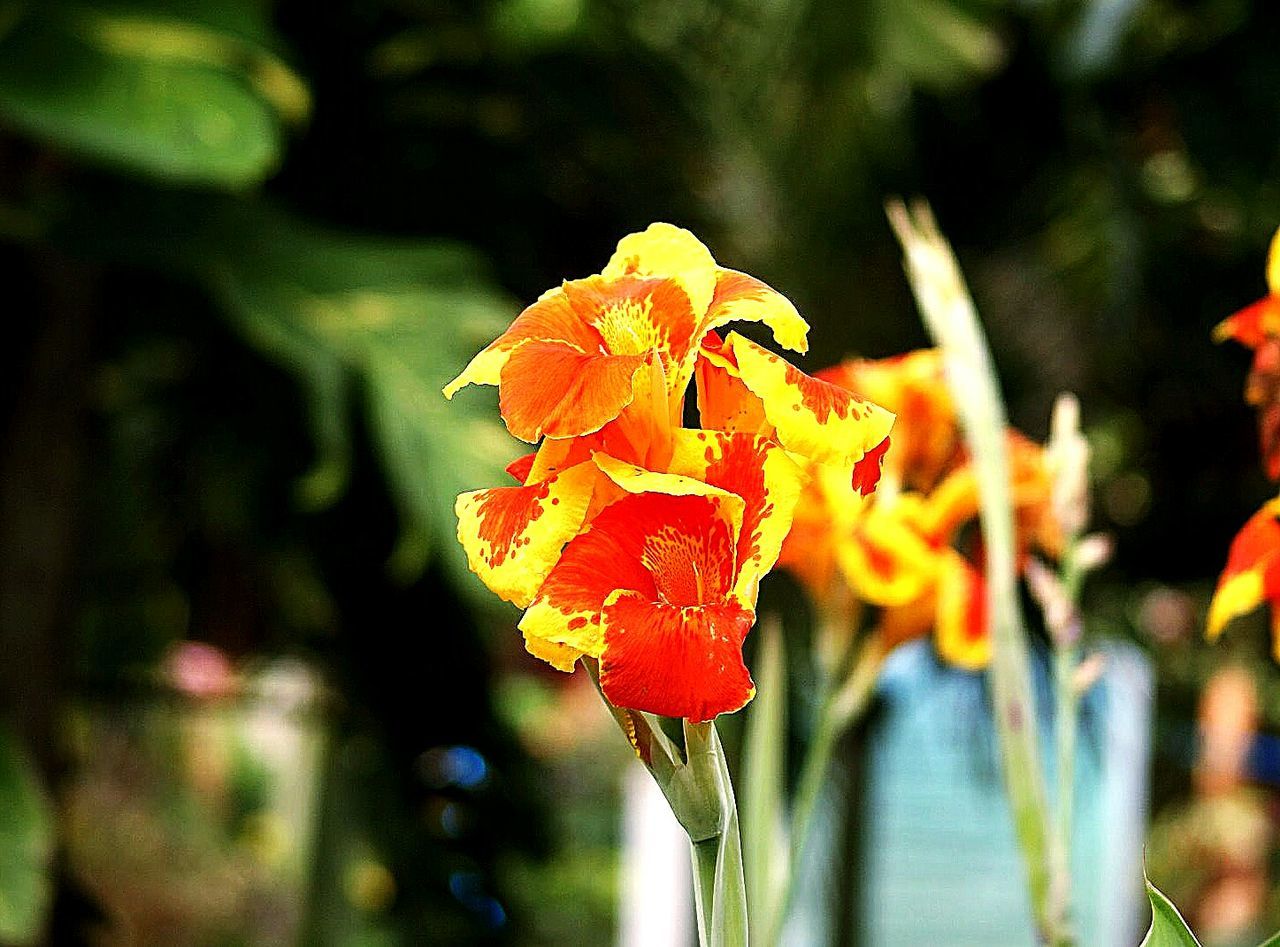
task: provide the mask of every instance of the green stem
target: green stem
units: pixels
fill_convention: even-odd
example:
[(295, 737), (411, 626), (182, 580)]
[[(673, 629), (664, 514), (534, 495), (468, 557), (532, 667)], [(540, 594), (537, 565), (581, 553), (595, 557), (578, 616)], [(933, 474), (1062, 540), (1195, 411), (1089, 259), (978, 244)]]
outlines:
[[(1075, 680), (1079, 651), (1077, 644), (1078, 630), (1072, 635), (1072, 629), (1056, 629), (1054, 636), (1054, 683), (1056, 699), (1055, 726), (1057, 789), (1054, 817), (1054, 851), (1055, 855), (1053, 907), (1062, 944), (1072, 943), (1069, 933), (1071, 893), (1070, 857), (1074, 796), (1074, 770), (1077, 736), (1079, 697)], [(1076, 554), (1077, 535), (1068, 535), (1065, 541), (1059, 576), (1064, 596), (1070, 605), (1069, 622), (1079, 623), (1078, 605), (1083, 575)]]
[(715, 836), (701, 840), (690, 839), (695, 880), (695, 902), (701, 947), (745, 947), (748, 941), (747, 904), (738, 816), (730, 775), (721, 743), (713, 722), (692, 723), (685, 721), (685, 735), (689, 767), (695, 784), (703, 789), (705, 799), (718, 801), (719, 831)]
[(978, 479), (982, 535), (984, 540), (992, 654), (989, 674), (1005, 784), (1026, 869), (1029, 893), (1035, 919), (1043, 939), (1061, 944), (1060, 921), (1053, 909), (1051, 891), (1061, 886), (1050, 877), (1060, 867), (1050, 854), (1050, 828), (1038, 740), (1027, 640), (1019, 607), (1012, 507), (1006, 440), (1007, 423), (989, 349), (954, 255), (925, 204), (915, 204), (911, 213), (898, 201), (887, 206), (888, 217), (905, 251), (907, 272), (927, 329), (945, 354), (948, 383), (960, 416)]
[[(842, 666), (826, 679), (813, 734), (807, 747), (792, 807), (789, 858), (776, 909), (770, 915), (770, 923), (761, 942), (765, 947), (778, 943), (795, 891), (797, 877), (813, 824), (822, 787), (840, 738), (852, 723), (862, 715), (871, 700), (885, 652), (878, 636), (872, 635), (864, 641), (852, 670)], [(846, 654), (854, 652), (851, 646)]]

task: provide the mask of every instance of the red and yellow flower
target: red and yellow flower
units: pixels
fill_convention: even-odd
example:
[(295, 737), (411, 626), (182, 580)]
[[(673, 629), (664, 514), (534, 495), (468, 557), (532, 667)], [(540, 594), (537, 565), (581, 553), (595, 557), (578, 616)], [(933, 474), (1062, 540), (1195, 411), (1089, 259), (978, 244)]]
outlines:
[(1258, 409), (1259, 437), (1265, 470), (1272, 480), (1280, 480), (1280, 229), (1270, 244), (1266, 274), (1269, 292), (1267, 296), (1237, 312), (1214, 328), (1214, 340), (1234, 339), (1254, 351), (1252, 366), (1246, 381), (1245, 401)]
[(1207, 634), (1210, 639), (1216, 639), (1230, 621), (1253, 611), (1265, 602), (1271, 604), (1271, 628), (1274, 656), (1280, 661), (1280, 497), (1270, 501), (1247, 521), (1231, 544), (1225, 569), (1221, 575), (1211, 602), (1207, 622)]
[[(561, 284), (529, 307), (444, 390), (448, 398), (468, 384), (497, 384), (501, 415), (514, 436), (541, 446), (508, 468), (518, 484), (465, 493), (457, 499), (458, 534), (473, 571), (498, 595), (527, 610), (520, 623), (528, 651), (566, 672), (583, 656), (599, 659), (601, 688), (614, 705), (700, 721), (741, 708), (755, 692), (740, 649), (753, 620), (759, 582), (777, 559), (806, 475), (796, 461), (868, 483), (894, 419), (888, 411), (845, 390), (809, 376), (734, 332), (722, 341), (716, 330), (731, 320), (763, 322), (781, 345), (804, 352), (808, 327), (787, 299), (753, 277), (720, 267), (694, 235), (666, 224), (624, 238), (601, 274)], [(681, 428), (687, 388), (697, 374), (702, 429)]]

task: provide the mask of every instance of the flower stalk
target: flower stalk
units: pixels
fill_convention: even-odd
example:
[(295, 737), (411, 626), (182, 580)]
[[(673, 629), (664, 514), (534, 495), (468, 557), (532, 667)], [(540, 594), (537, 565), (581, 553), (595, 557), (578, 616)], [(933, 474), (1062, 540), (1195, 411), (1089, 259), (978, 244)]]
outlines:
[(921, 201), (910, 210), (898, 200), (886, 207), (889, 220), (903, 248), (907, 273), (928, 331), (945, 353), (948, 383), (951, 388), (978, 477), (992, 645), (990, 677), (1004, 779), (1025, 864), (1034, 919), (1044, 941), (1054, 944), (1070, 944), (1062, 904), (1056, 904), (1052, 892), (1065, 890), (1062, 860), (1050, 857), (1050, 828), (1039, 750), (1027, 639), (1019, 605), (1009, 466), (1005, 436), (1006, 419), (991, 357), (972, 301), (951, 248), (939, 230), (929, 208)]

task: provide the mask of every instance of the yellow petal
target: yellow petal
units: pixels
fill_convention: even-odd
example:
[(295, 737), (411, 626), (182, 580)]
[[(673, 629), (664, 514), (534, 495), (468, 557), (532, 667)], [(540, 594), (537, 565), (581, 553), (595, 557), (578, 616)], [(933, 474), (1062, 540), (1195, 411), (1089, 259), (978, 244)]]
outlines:
[(1255, 610), (1263, 602), (1263, 583), (1261, 573), (1252, 569), (1224, 577), (1215, 592), (1210, 605), (1206, 625), (1206, 635), (1211, 640), (1216, 639), (1229, 621)]
[(689, 299), (693, 311), (700, 320), (707, 312), (715, 290), (716, 264), (709, 250), (689, 231), (667, 223), (652, 223), (646, 230), (623, 237), (601, 275), (609, 279), (632, 275), (642, 277), (673, 278), (681, 285)]
[(491, 347), (483, 350), (473, 357), (464, 370), (441, 390), (444, 397), (450, 400), (462, 388), (472, 384), (498, 386), (501, 372), (511, 354), (511, 349), (495, 348)]
[(808, 351), (807, 335), (809, 327), (789, 299), (760, 280), (747, 274), (721, 267), (717, 272), (716, 287), (703, 331), (712, 330), (734, 321), (758, 322), (766, 325), (771, 331), (776, 342), (783, 347), (803, 354)]
[(986, 589), (979, 572), (956, 552), (950, 550), (939, 572), (937, 595), (937, 620), (935, 636), (935, 645), (940, 657), (949, 664), (969, 670), (981, 670), (988, 665), (991, 655), (991, 640), (987, 626)]
[(924, 511), (922, 499), (912, 494), (901, 494), (891, 502), (877, 502), (869, 505), (850, 538), (838, 546), (837, 553), (839, 563), (848, 581), (859, 597), (871, 604), (888, 607), (903, 606), (930, 592), (936, 579), (940, 561), (939, 552), (930, 545), (918, 527)]
[(470, 568), (496, 594), (522, 608), (529, 604), (555, 563), (563, 547), (581, 528), (592, 497), (597, 467), (587, 461), (545, 480), (525, 486), (501, 487), (460, 494), (455, 507), (458, 518), (458, 537), (466, 552)]
[(763, 402), (765, 415), (775, 429), (778, 441), (789, 450), (819, 462), (849, 468), (888, 436), (894, 422), (894, 414), (844, 389), (807, 375), (776, 355), (735, 333), (731, 333), (724, 344), (733, 351), (743, 383)]
[(571, 672), (577, 660), (581, 657), (582, 653), (566, 645), (544, 640), (530, 635), (526, 631), (524, 638), (526, 648), (529, 653), (550, 664), (557, 669), (566, 672)]

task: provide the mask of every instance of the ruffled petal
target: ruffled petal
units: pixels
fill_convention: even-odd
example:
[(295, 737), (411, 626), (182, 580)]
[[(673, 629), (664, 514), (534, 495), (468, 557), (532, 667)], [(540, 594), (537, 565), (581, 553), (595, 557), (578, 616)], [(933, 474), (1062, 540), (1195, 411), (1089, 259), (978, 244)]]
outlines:
[(682, 429), (676, 432), (670, 470), (741, 497), (744, 503), (740, 532), (737, 541), (735, 594), (750, 608), (754, 605), (760, 580), (777, 561), (783, 542), (791, 527), (793, 514), (806, 478), (799, 466), (772, 439), (723, 432)]
[(809, 327), (790, 300), (759, 279), (731, 269), (719, 268), (716, 275), (715, 290), (704, 325), (704, 331), (713, 330), (733, 321), (760, 322), (770, 329), (776, 342), (785, 348), (802, 354), (808, 351), (807, 336)]
[(736, 333), (730, 333), (724, 347), (733, 353), (742, 382), (763, 402), (765, 415), (776, 431), (776, 437), (787, 449), (821, 463), (850, 468), (887, 437), (894, 422), (894, 414), (844, 389), (807, 375), (777, 356)]
[(461, 374), (442, 389), (447, 400), (468, 384), (496, 385), (500, 383), (502, 370), (513, 351), (531, 341), (557, 343), (568, 349), (582, 353), (602, 351), (602, 337), (574, 311), (563, 291), (557, 288), (549, 291), (522, 312), (505, 332), (473, 358)]
[(604, 277), (612, 279), (629, 276), (667, 278), (675, 280), (683, 289), (700, 322), (710, 306), (715, 288), (717, 267), (710, 251), (689, 231), (670, 224), (658, 222), (650, 225), (646, 230), (623, 237), (602, 273)]
[(519, 624), (527, 639), (561, 644), (598, 658), (603, 647), (599, 614), (608, 596), (616, 590), (636, 591), (653, 600), (689, 606), (725, 599), (733, 579), (734, 541), (741, 514), (741, 499), (718, 491), (713, 495), (646, 493), (628, 495), (599, 513), (586, 531), (568, 543)]
[(612, 595), (603, 609), (604, 641), (600, 679), (603, 694), (617, 706), (699, 722), (741, 709), (754, 696), (755, 688), (741, 655), (742, 644), (754, 621), (754, 614), (736, 601), (687, 608), (654, 601), (636, 592), (620, 591)]
[(580, 531), (590, 503), (597, 474), (594, 464), (581, 464), (541, 482), (525, 486), (501, 487), (464, 493), (457, 498), (458, 537), (468, 557), (469, 567), (495, 594), (521, 607), (528, 605), (555, 564), (564, 545)]

